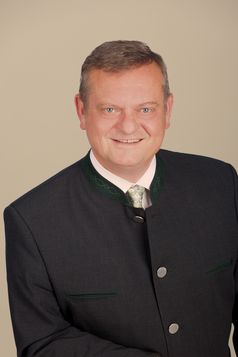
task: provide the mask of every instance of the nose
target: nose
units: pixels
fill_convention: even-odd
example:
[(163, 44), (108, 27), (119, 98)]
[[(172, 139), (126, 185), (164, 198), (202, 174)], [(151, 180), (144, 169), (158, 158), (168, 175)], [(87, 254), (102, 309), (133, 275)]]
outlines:
[(135, 133), (139, 126), (139, 124), (135, 115), (135, 113), (124, 111), (121, 115), (119, 119), (117, 124), (117, 128), (121, 130), (122, 132), (126, 134), (130, 134)]

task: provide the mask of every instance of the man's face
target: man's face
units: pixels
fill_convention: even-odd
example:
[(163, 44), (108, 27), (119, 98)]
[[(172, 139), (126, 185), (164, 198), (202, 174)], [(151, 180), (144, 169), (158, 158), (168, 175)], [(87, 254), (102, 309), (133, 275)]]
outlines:
[(166, 102), (164, 100), (163, 87), (163, 77), (160, 69), (154, 62), (137, 68), (121, 71), (116, 73), (99, 70), (92, 70), (89, 75), (89, 84), (87, 105), (85, 106), (78, 95), (75, 98), (76, 106), (81, 128), (86, 131), (93, 152), (98, 161), (107, 169), (117, 175), (125, 178), (137, 180), (146, 170), (149, 165), (154, 154), (159, 150), (164, 136), (165, 130), (169, 125), (173, 99), (170, 95)]

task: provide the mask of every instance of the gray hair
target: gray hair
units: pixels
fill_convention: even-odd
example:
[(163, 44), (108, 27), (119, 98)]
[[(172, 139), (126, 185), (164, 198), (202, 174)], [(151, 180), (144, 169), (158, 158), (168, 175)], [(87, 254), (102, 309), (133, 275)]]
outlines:
[(139, 41), (120, 40), (116, 41), (105, 42), (95, 48), (89, 56), (87, 56), (82, 66), (79, 93), (82, 100), (86, 105), (88, 93), (88, 80), (90, 71), (94, 69), (100, 69), (106, 72), (117, 72), (137, 67), (154, 62), (158, 65), (162, 73), (164, 80), (163, 86), (164, 100), (166, 101), (170, 94), (170, 92), (167, 69), (162, 57), (158, 53), (152, 52), (148, 45)]

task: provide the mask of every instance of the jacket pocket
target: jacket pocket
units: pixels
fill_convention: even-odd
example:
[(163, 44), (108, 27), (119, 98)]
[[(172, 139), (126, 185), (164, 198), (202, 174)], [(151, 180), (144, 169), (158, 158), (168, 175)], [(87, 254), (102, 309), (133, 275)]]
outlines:
[(209, 269), (209, 270), (205, 272), (208, 274), (209, 274), (221, 272), (229, 268), (233, 265), (233, 259), (231, 258), (232, 259), (224, 260), (222, 261), (217, 264)]
[(95, 300), (111, 298), (117, 296), (117, 293), (113, 291), (113, 292), (92, 293), (88, 293), (70, 294), (66, 294), (66, 297), (72, 299), (83, 301), (91, 301)]

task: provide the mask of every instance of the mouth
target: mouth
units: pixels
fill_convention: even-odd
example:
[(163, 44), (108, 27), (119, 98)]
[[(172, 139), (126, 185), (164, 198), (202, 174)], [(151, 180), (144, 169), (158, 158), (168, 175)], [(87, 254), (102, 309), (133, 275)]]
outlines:
[(140, 142), (144, 139), (113, 139), (113, 141), (115, 141), (119, 143), (126, 144), (135, 144)]

